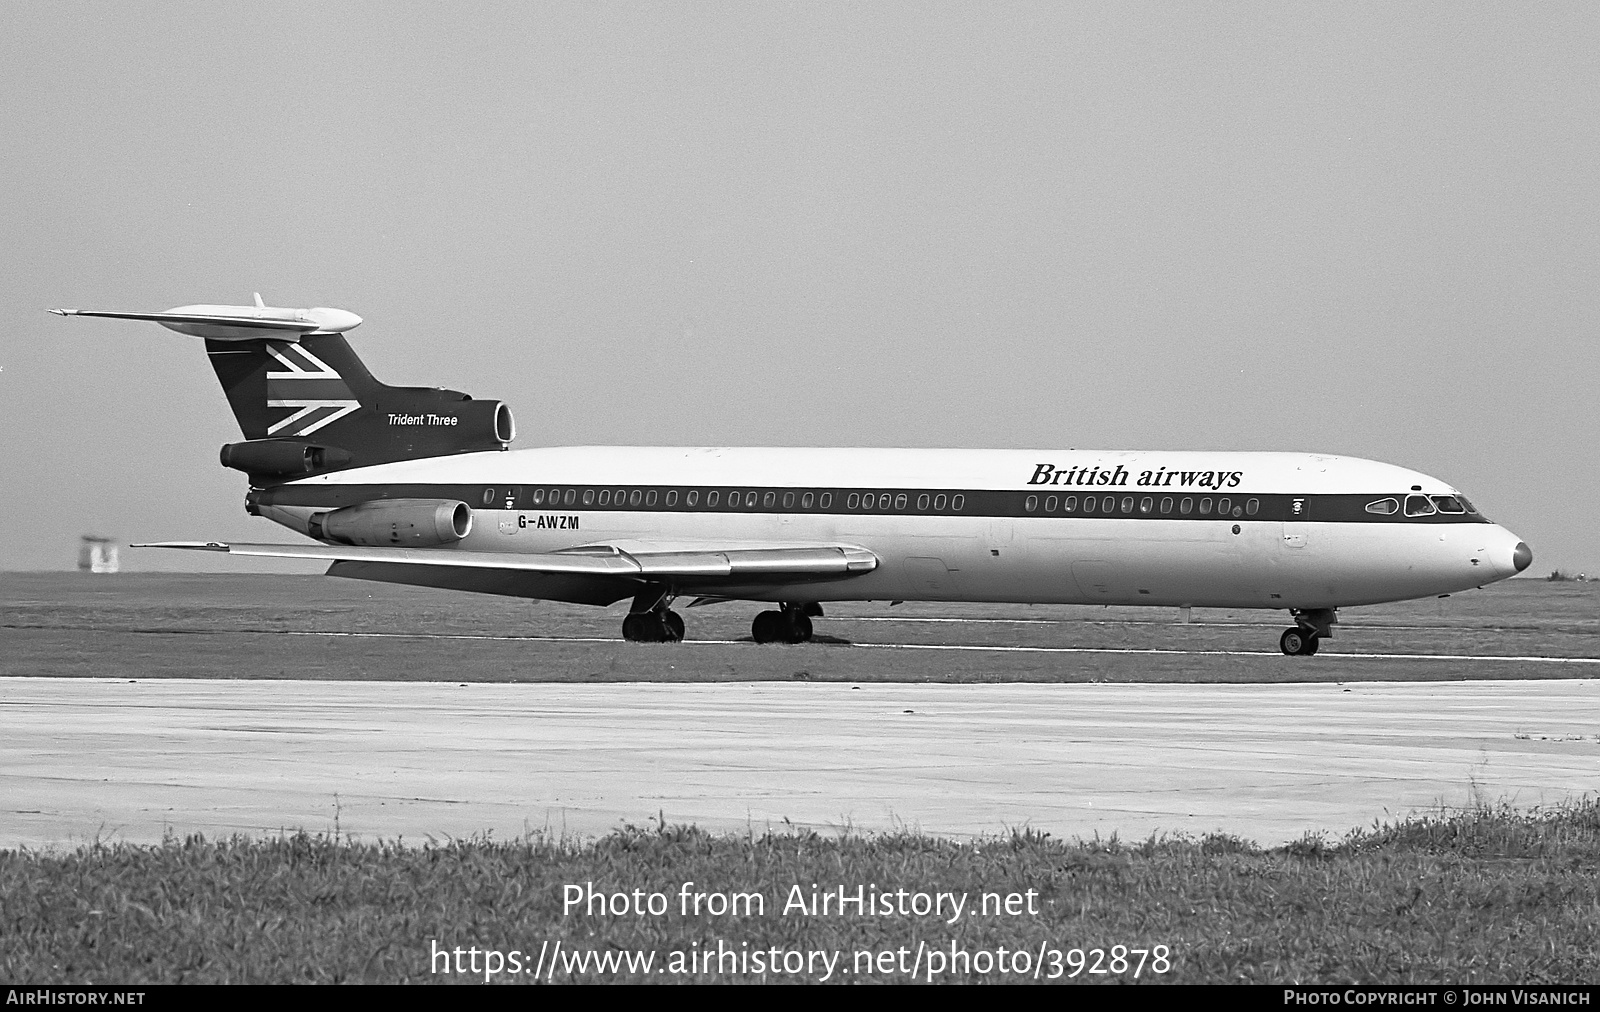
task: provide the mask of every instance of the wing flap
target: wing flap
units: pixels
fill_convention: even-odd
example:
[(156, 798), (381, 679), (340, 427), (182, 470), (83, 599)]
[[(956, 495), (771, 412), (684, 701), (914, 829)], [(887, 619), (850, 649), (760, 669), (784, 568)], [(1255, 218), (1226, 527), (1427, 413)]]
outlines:
[(446, 549), (417, 549), (316, 545), (232, 544), (214, 542), (167, 542), (132, 546), (222, 552), (243, 556), (305, 559), (338, 562), (382, 563), (514, 571), (549, 574), (627, 577), (645, 580), (686, 579), (697, 583), (770, 577), (848, 575), (875, 570), (879, 560), (869, 550), (853, 546), (823, 546), (796, 548), (648, 552), (637, 549), (629, 553), (596, 545), (578, 551), (541, 554), (493, 553)]

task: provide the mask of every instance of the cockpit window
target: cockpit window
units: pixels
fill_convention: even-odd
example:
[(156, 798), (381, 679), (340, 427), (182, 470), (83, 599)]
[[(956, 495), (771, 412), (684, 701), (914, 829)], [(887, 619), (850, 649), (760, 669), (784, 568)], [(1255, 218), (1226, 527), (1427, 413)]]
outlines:
[(1437, 511), (1427, 496), (1421, 495), (1408, 495), (1405, 501), (1405, 515), (1409, 517), (1415, 517), (1431, 515)]
[(1433, 496), (1432, 501), (1440, 513), (1453, 514), (1460, 514), (1468, 512), (1459, 499), (1454, 496), (1444, 495), (1446, 496)]
[(1367, 504), (1365, 508), (1366, 512), (1376, 514), (1387, 515), (1396, 513), (1399, 508), (1398, 502), (1392, 498), (1385, 498)]

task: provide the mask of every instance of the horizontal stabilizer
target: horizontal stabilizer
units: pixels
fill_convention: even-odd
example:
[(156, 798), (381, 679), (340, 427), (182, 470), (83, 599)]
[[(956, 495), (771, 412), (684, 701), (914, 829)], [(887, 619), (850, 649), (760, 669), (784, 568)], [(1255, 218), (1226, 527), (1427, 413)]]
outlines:
[(107, 318), (157, 322), (171, 330), (191, 336), (219, 340), (248, 340), (272, 337), (282, 340), (297, 341), (301, 336), (338, 333), (350, 330), (362, 323), (360, 317), (347, 311), (329, 308), (293, 309), (267, 307), (259, 303), (255, 306), (191, 305), (157, 313), (141, 313), (68, 309), (51, 309), (55, 315)]

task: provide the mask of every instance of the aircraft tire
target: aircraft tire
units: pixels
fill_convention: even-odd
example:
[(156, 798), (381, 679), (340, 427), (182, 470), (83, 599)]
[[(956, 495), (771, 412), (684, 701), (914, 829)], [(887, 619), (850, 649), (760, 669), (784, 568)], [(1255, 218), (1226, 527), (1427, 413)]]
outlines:
[(667, 634), (666, 642), (681, 642), (685, 636), (686, 628), (683, 618), (674, 611), (667, 610), (661, 613), (661, 618)]
[(676, 642), (681, 638), (681, 634), (675, 636), (676, 629), (663, 619), (661, 613), (630, 613), (623, 621), (623, 638), (630, 642), (653, 643)]
[(813, 633), (813, 626), (811, 620), (804, 612), (796, 609), (785, 612), (788, 627), (786, 641), (792, 644), (804, 643), (811, 640)]
[(640, 628), (643, 615), (630, 613), (624, 617), (622, 625), (622, 633), (625, 640), (629, 642), (640, 642), (644, 639)]
[(1320, 642), (1320, 637), (1314, 634), (1306, 634), (1299, 654), (1303, 656), (1308, 656), (1316, 654), (1318, 650)]
[(786, 639), (786, 623), (783, 613), (773, 610), (759, 612), (752, 624), (752, 636), (756, 643), (771, 643)]
[(1308, 638), (1305, 632), (1297, 627), (1293, 627), (1284, 631), (1280, 638), (1280, 649), (1285, 655), (1292, 656), (1303, 655), (1305, 651), (1305, 643)]

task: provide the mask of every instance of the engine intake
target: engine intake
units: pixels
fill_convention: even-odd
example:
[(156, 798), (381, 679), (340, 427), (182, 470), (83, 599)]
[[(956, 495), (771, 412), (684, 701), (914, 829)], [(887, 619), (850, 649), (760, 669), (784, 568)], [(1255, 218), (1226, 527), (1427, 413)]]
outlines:
[(308, 521), (308, 533), (319, 540), (359, 546), (421, 548), (452, 544), (468, 536), (472, 525), (472, 512), (465, 502), (446, 500), (396, 499), (364, 503), (328, 512), (313, 514)]

